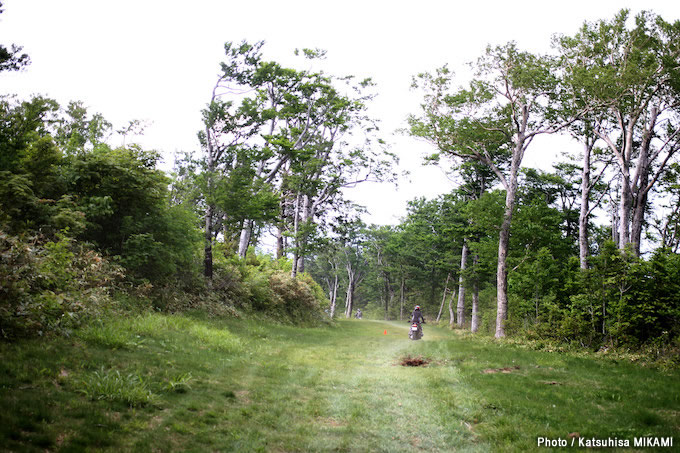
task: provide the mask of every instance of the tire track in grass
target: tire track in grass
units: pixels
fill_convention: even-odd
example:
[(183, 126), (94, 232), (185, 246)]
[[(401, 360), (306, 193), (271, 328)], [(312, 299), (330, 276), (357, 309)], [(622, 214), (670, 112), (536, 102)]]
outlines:
[[(416, 448), (425, 451), (448, 451), (455, 450), (484, 451), (481, 447), (474, 444), (474, 437), (466, 429), (454, 402), (459, 402), (464, 394), (470, 394), (470, 390), (463, 385), (456, 370), (449, 367), (407, 368), (399, 366), (399, 358), (405, 354), (419, 350), (418, 343), (407, 339), (408, 326), (403, 323), (372, 321), (342, 321), (339, 334), (348, 331), (354, 338), (345, 340), (340, 348), (354, 351), (349, 356), (345, 350), (346, 363), (342, 370), (326, 369), (322, 374), (335, 383), (336, 391), (325, 394), (328, 410), (326, 420), (336, 420), (335, 431), (339, 431), (342, 442), (338, 447), (343, 450), (404, 451)], [(432, 342), (442, 337), (433, 331), (430, 336)], [(312, 444), (310, 448), (318, 448), (320, 444)], [(338, 340), (348, 335), (338, 335)]]
[(407, 354), (419, 354), (444, 339), (452, 339), (445, 332), (427, 328), (426, 340), (415, 342), (408, 339), (408, 323), (387, 322), (366, 320), (341, 320), (334, 329), (305, 329), (279, 328), (267, 340), (253, 340), (252, 353), (234, 369), (236, 381), (241, 383), (237, 393), (249, 398), (239, 398), (229, 418), (240, 427), (236, 444), (249, 447), (251, 451), (410, 451), (416, 448), (423, 451), (485, 451), (475, 443), (475, 437), (464, 426), (465, 404), (469, 404), (471, 389), (461, 380), (457, 369), (451, 366), (403, 367), (399, 365), (400, 358)]

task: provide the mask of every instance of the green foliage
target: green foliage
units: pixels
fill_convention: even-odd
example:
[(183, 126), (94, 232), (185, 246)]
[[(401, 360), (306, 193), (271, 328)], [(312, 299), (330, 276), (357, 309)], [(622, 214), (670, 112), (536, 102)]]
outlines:
[(575, 257), (571, 259), (567, 267), (559, 266), (546, 249), (542, 249), (535, 261), (527, 267), (527, 273), (521, 272), (512, 275), (514, 301), (513, 310), (514, 325), (531, 338), (549, 338), (568, 343), (575, 343), (596, 349), (602, 346), (631, 347), (645, 349), (652, 345), (668, 347), (680, 336), (678, 325), (680, 317), (680, 299), (678, 295), (680, 273), (678, 255), (659, 250), (648, 260), (635, 258), (631, 251), (619, 251), (612, 242), (607, 242), (599, 254), (590, 258), (590, 269), (580, 270)]
[(3, 118), (0, 124), (0, 218), (9, 233), (18, 234), (40, 232), (49, 238), (61, 231), (76, 239), (90, 242), (102, 253), (118, 259), (127, 269), (129, 279), (138, 282), (144, 280), (164, 282), (194, 267), (200, 242), (196, 218), (188, 210), (171, 205), (168, 189), (169, 179), (156, 167), (159, 153), (146, 151), (133, 144), (125, 148), (111, 148), (105, 141), (112, 126), (99, 114), (89, 115), (82, 103), (72, 101), (64, 111), (54, 100), (37, 97), (21, 103), (5, 97), (0, 102)]
[(2, 290), (0, 294), (0, 329), (3, 338), (10, 339), (23, 336), (42, 335), (51, 332), (67, 333), (88, 320), (100, 315), (111, 303), (108, 293), (109, 289), (122, 275), (119, 268), (112, 265), (95, 252), (65, 235), (59, 235), (56, 241), (47, 241), (36, 238), (22, 238), (10, 235), (0, 230), (0, 275), (2, 279)]
[[(231, 265), (226, 268), (232, 268), (230, 293), (235, 305), (252, 312), (262, 314), (271, 319), (288, 323), (309, 323), (314, 324), (324, 321), (326, 317), (323, 311), (329, 304), (322, 288), (308, 274), (299, 274), (296, 278), (290, 276), (291, 263), (287, 260), (273, 260), (268, 256), (258, 256), (254, 254), (249, 254), (248, 258), (244, 260), (235, 257), (231, 259)], [(234, 282), (234, 271), (238, 276)], [(218, 270), (218, 282), (220, 278)]]
[(121, 374), (119, 370), (107, 370), (102, 367), (101, 369), (88, 374), (80, 381), (79, 388), (79, 392), (91, 400), (102, 400), (116, 402), (121, 402), (131, 407), (142, 407), (148, 404), (152, 404), (156, 401), (157, 397), (149, 388), (148, 384), (143, 377), (133, 373), (127, 374)]

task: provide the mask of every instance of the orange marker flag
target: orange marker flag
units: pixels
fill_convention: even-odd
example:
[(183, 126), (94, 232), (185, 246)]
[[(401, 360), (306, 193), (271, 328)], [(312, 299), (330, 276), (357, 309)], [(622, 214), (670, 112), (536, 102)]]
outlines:
[(387, 335), (387, 331), (385, 329), (384, 331), (384, 335)]

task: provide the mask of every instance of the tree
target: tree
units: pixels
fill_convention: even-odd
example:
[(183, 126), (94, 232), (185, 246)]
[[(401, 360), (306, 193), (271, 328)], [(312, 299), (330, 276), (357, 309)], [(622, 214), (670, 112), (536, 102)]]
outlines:
[(337, 308), (337, 296), (340, 289), (342, 268), (343, 264), (343, 252), (340, 238), (336, 237), (326, 238), (325, 244), (310, 262), (308, 271), (316, 280), (325, 283), (328, 293), (330, 303), (329, 312), (330, 317), (334, 319)]
[[(355, 83), (352, 77), (337, 78), (318, 72), (288, 68), (274, 61), (265, 61), (259, 51), (264, 43), (249, 44), (244, 42), (239, 45), (225, 44), (227, 60), (223, 65), (208, 106), (204, 111), (205, 130), (199, 135), (206, 155), (204, 162), (205, 220), (206, 240), (205, 261), (206, 277), (209, 273), (211, 244), (216, 234), (215, 225), (239, 225), (238, 255), (244, 257), (253, 237), (253, 232), (257, 224), (275, 223), (279, 230), (280, 245), (279, 256), (283, 255), (284, 230), (288, 230), (294, 257), (293, 275), (303, 270), (303, 258), (310, 250), (316, 218), (329, 203), (335, 202), (342, 188), (353, 186), (365, 180), (381, 178), (386, 162), (379, 153), (370, 149), (367, 142), (357, 144), (345, 139), (354, 129), (361, 130), (365, 137), (371, 137), (378, 128), (365, 116), (366, 102), (373, 97), (362, 92), (373, 85), (367, 80)], [(312, 60), (323, 58), (324, 51), (304, 49), (301, 54)], [(223, 101), (224, 96), (230, 96), (231, 100)]]
[(585, 23), (575, 37), (563, 37), (557, 42), (572, 79), (579, 88), (579, 98), (589, 103), (597, 114), (594, 118), (593, 131), (596, 137), (603, 141), (619, 167), (621, 186), (618, 217), (618, 246), (623, 249), (631, 242), (636, 254), (640, 254), (640, 246), (649, 192), (666, 169), (667, 164), (680, 148), (680, 132), (677, 113), (680, 102), (678, 83), (680, 60), (680, 21), (671, 24), (648, 12), (643, 12), (635, 17), (635, 25), (631, 30), (627, 26), (630, 11), (622, 10), (610, 21), (600, 21), (596, 23)]
[(50, 238), (61, 236), (89, 242), (107, 255), (113, 257), (126, 267), (132, 279), (147, 279), (157, 282), (176, 275), (179, 269), (190, 268), (193, 263), (195, 248), (195, 230), (192, 216), (180, 207), (171, 206), (168, 188), (169, 179), (156, 166), (160, 155), (130, 144), (127, 148), (113, 148), (105, 142), (111, 125), (101, 114), (90, 115), (81, 102), (72, 102), (63, 110), (55, 100), (34, 96), (30, 101), (14, 102), (6, 97), (0, 104), (3, 114), (0, 124), (0, 222), (14, 234), (40, 234)]
[(241, 95), (261, 84), (261, 77), (256, 77), (261, 59), (259, 51), (263, 44), (262, 42), (251, 45), (244, 41), (239, 45), (225, 43), (225, 53), (228, 60), (221, 65), (222, 71), (213, 89), (210, 101), (203, 113), (204, 130), (199, 133), (199, 139), (205, 154), (203, 163), (204, 229), (204, 276), (210, 279), (213, 274), (212, 244), (217, 222), (217, 188), (224, 173), (229, 174), (234, 168), (241, 168), (245, 163), (248, 167), (258, 164), (249, 156), (250, 152), (257, 154), (262, 151), (260, 162), (266, 161), (266, 154), (264, 150), (248, 148), (246, 144), (247, 140), (258, 133), (264, 119), (256, 107), (256, 101), (250, 98), (244, 98), (236, 108), (233, 101), (222, 101), (224, 94)]
[(359, 284), (366, 276), (367, 262), (364, 252), (364, 248), (366, 244), (365, 230), (365, 224), (357, 219), (349, 219), (338, 226), (338, 232), (340, 236), (340, 240), (343, 245), (342, 252), (344, 256), (344, 263), (347, 274), (347, 285), (345, 303), (345, 318), (351, 318), (354, 305), (356, 289)]
[[(555, 72), (554, 60), (519, 51), (513, 42), (504, 46), (488, 47), (485, 55), (478, 60), (475, 77), (468, 89), (459, 89), (450, 93), (451, 74), (446, 67), (440, 69), (433, 75), (422, 73), (413, 85), (421, 85), (425, 92), (422, 117), (410, 117), (411, 134), (426, 139), (435, 145), (439, 153), (444, 153), (466, 160), (475, 160), (484, 164), (493, 170), (506, 191), (506, 200), (498, 249), (496, 338), (505, 336), (505, 321), (507, 317), (507, 258), (519, 171), (525, 153), (534, 138), (541, 134), (558, 132), (573, 119), (564, 122), (556, 120), (551, 108), (559, 81)], [(509, 162), (509, 168), (503, 168)]]

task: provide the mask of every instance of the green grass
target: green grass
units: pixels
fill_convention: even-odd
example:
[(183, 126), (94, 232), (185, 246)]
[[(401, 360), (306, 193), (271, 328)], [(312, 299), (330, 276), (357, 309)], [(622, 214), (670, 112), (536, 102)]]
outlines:
[[(673, 436), (680, 443), (680, 377), (678, 372), (649, 369), (631, 363), (530, 350), (428, 326), (424, 341), (414, 342), (407, 340), (407, 324), (365, 320), (339, 321), (336, 327), (298, 328), (251, 320), (215, 320), (199, 314), (187, 315), (145, 314), (130, 318), (111, 320), (81, 331), (71, 339), (33, 340), (0, 345), (0, 449), (15, 451), (407, 451), (538, 451), (536, 437), (564, 438), (573, 431), (589, 437)], [(399, 363), (402, 358), (421, 356), (431, 362), (425, 367), (402, 367)]]

